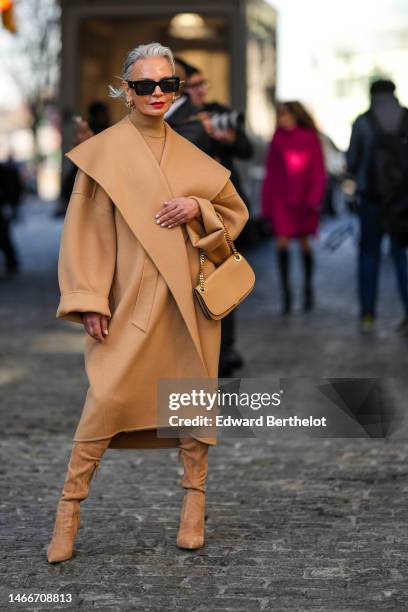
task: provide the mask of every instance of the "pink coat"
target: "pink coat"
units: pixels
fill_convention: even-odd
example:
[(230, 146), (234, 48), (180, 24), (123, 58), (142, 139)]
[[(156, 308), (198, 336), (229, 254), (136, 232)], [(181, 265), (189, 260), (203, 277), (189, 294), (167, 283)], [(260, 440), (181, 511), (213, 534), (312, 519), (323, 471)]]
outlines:
[(276, 236), (298, 237), (304, 235), (313, 235), (317, 232), (319, 217), (319, 210), (323, 199), (326, 181), (326, 175), (321, 145), (317, 133), (309, 128), (297, 127), (292, 130), (277, 129), (269, 147), (266, 165), (266, 173), (262, 189), (262, 216), (271, 222), (273, 230)]

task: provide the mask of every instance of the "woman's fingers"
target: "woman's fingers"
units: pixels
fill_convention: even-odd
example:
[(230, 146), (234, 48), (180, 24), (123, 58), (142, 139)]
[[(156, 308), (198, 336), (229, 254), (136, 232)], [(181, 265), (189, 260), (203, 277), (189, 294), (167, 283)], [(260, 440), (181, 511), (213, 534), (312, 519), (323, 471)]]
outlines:
[(163, 207), (158, 212), (156, 215), (156, 223), (161, 224), (169, 219), (174, 211), (178, 210), (179, 204), (179, 199), (174, 199), (164, 203)]
[(198, 217), (198, 213), (200, 213), (200, 209), (197, 203), (194, 199), (187, 198), (187, 201), (183, 207), (179, 212), (175, 212), (174, 216), (168, 223), (168, 227), (172, 227), (181, 223), (186, 223)]
[(102, 316), (101, 319), (101, 325), (102, 333), (104, 336), (108, 335), (108, 317), (104, 316)]
[[(84, 325), (87, 332), (90, 336), (99, 341), (103, 341), (106, 334), (102, 333), (105, 328), (107, 331), (107, 317), (104, 316), (97, 313), (83, 313), (83, 319)], [(102, 320), (105, 319), (105, 322)]]
[(183, 211), (176, 215), (168, 222), (167, 227), (171, 227), (170, 228), (185, 222), (189, 219), (188, 218), (185, 212)]
[(91, 333), (92, 337), (99, 341), (103, 341), (104, 338), (101, 327), (101, 322), (100, 318), (98, 319), (93, 321), (92, 324), (91, 329)]
[(178, 207), (174, 207), (171, 211), (167, 212), (161, 216), (159, 218), (157, 221), (161, 226), (165, 226), (172, 222), (176, 216), (179, 216), (184, 213), (183, 209), (181, 207), (177, 206)]
[(156, 222), (163, 227), (172, 227), (181, 223), (184, 223), (189, 221), (196, 217), (199, 207), (195, 199), (186, 197), (176, 198), (167, 202), (163, 208), (156, 214)]

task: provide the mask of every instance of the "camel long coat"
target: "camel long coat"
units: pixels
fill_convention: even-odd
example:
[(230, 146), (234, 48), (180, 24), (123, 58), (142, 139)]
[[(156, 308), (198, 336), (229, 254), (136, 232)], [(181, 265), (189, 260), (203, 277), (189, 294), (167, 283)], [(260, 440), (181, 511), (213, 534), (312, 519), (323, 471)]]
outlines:
[[(228, 252), (222, 226), (215, 212), (221, 213), (234, 239), (239, 235), (248, 218), (248, 210), (229, 179), (230, 172), (177, 133), (165, 122), (165, 145), (160, 165), (128, 115), (119, 122), (71, 150), (67, 156), (79, 167), (62, 232), (58, 268), (61, 295), (56, 318), (82, 323), (82, 312), (96, 312), (109, 317), (109, 334), (102, 343), (86, 335), (85, 346), (85, 364), (89, 385), (81, 417), (74, 435), (75, 442), (111, 438), (110, 448), (145, 448), (177, 446), (178, 438), (157, 437), (156, 392), (159, 378), (217, 378), (220, 343), (220, 321), (206, 319), (192, 294), (198, 281), (199, 265), (199, 247), (203, 248), (211, 260), (206, 262), (206, 273), (210, 273)], [(200, 207), (202, 218), (173, 228), (163, 228), (155, 222), (155, 215), (167, 199), (181, 196), (194, 196)], [(217, 443), (214, 432), (208, 437), (193, 436), (209, 444)]]

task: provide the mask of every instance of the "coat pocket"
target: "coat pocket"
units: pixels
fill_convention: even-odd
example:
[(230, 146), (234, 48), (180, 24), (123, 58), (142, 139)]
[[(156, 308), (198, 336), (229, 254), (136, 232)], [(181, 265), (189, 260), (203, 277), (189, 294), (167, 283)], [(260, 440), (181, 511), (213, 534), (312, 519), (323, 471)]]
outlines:
[(146, 256), (144, 261), (143, 268), (135, 305), (133, 310), (131, 322), (140, 329), (145, 332), (147, 331), (151, 314), (153, 307), (156, 292), (158, 277), (158, 270), (148, 256)]

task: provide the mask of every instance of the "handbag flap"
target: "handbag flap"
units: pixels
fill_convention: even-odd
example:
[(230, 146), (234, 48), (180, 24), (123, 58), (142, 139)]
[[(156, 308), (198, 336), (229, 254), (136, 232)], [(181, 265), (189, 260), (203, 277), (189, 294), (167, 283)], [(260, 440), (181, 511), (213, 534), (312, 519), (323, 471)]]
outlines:
[(253, 289), (255, 282), (255, 275), (253, 270), (244, 257), (240, 254), (240, 259), (236, 260), (233, 254), (217, 268), (205, 280), (205, 291), (202, 295), (209, 310), (215, 315), (220, 315), (233, 305), (237, 304)]

